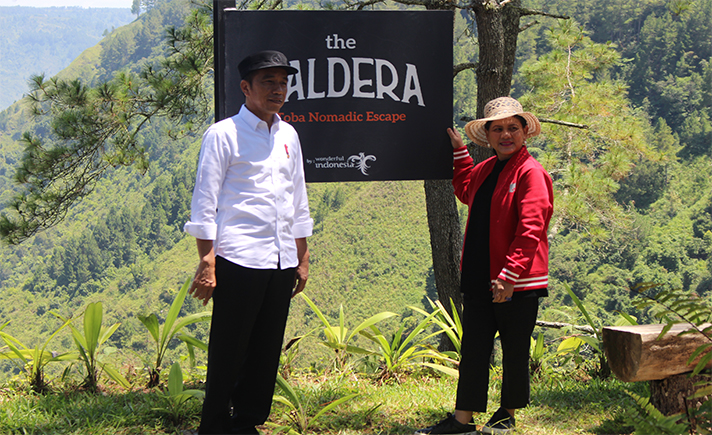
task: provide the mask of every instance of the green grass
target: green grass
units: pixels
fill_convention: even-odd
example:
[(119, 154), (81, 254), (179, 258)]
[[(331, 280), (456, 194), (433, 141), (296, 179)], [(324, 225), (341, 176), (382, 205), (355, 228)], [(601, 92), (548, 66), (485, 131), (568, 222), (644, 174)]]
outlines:
[(164, 412), (165, 404), (158, 392), (107, 392), (100, 394), (81, 392), (54, 393), (41, 396), (4, 389), (0, 395), (0, 434), (127, 434), (174, 433), (180, 433), (182, 427), (198, 426), (201, 402), (196, 401), (189, 406), (185, 415), (185, 421), (178, 424), (173, 423), (170, 417)]
[[(289, 382), (302, 398), (304, 405), (312, 416), (325, 404), (349, 394), (358, 393), (358, 397), (345, 403), (311, 423), (308, 433), (336, 435), (375, 434), (409, 434), (418, 428), (430, 425), (442, 418), (454, 407), (456, 381), (448, 377), (439, 377), (421, 373), (404, 377), (401, 383), (393, 382), (377, 385), (373, 376), (360, 374), (326, 375), (303, 372), (290, 377)], [(169, 413), (159, 391), (139, 391), (107, 390), (99, 394), (76, 391), (58, 391), (42, 396), (32, 394), (23, 389), (8, 385), (0, 390), (0, 434), (190, 434), (199, 424), (201, 402), (192, 400), (176, 421)], [(518, 426), (527, 434), (630, 434), (634, 429), (626, 424), (622, 412), (633, 403), (624, 392), (630, 390), (646, 396), (646, 384), (626, 384), (614, 379), (602, 380), (570, 373), (555, 382), (546, 377), (532, 382), (532, 404), (517, 414)], [(271, 424), (260, 430), (266, 435), (285, 433), (269, 428), (290, 423), (286, 406), (275, 403), (269, 420)], [(493, 370), (489, 400), (489, 414), (498, 407), (500, 374)], [(488, 413), (475, 416), (478, 425), (490, 418)]]
[[(416, 429), (430, 425), (439, 420), (454, 409), (456, 380), (448, 377), (416, 376), (405, 377), (403, 382), (377, 385), (368, 377), (352, 376), (340, 381), (341, 395), (357, 392), (361, 394), (358, 398), (345, 404), (335, 412), (315, 423), (313, 433), (346, 435), (365, 434), (411, 434)], [(602, 380), (568, 375), (560, 384), (552, 385), (548, 379), (532, 383), (532, 404), (517, 414), (518, 425), (526, 434), (632, 434), (633, 428), (626, 425), (623, 416), (624, 409), (633, 403), (624, 390), (631, 390), (645, 395), (646, 384), (626, 384), (614, 379)], [(489, 413), (475, 416), (476, 423), (480, 425), (486, 422), (499, 405), (499, 376), (495, 370), (490, 384)], [(334, 380), (322, 380), (309, 377), (300, 377), (289, 382), (302, 388), (314, 388), (314, 383), (328, 390), (334, 390)], [(286, 424), (288, 420), (280, 405), (275, 405), (270, 420)]]

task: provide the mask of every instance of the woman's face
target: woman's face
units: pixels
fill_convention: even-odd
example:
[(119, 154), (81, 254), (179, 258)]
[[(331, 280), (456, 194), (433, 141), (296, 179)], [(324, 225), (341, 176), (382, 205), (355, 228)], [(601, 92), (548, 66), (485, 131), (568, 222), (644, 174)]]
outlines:
[(504, 119), (491, 121), (490, 128), (486, 132), (487, 139), (490, 145), (495, 151), (499, 160), (508, 160), (521, 149), (525, 141), (526, 129), (518, 118), (514, 117), (510, 117)]

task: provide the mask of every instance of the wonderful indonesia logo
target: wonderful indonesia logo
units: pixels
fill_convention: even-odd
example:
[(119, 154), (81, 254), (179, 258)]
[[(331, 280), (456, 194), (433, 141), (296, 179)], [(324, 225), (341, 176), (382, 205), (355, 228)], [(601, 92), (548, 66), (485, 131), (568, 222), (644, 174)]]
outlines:
[(318, 157), (311, 159), (307, 158), (305, 161), (307, 165), (314, 165), (314, 169), (355, 169), (361, 172), (365, 176), (369, 176), (368, 171), (371, 168), (369, 162), (375, 162), (378, 158), (373, 155), (367, 155), (363, 152), (361, 152), (357, 155), (352, 155), (348, 157), (342, 156), (332, 156)]

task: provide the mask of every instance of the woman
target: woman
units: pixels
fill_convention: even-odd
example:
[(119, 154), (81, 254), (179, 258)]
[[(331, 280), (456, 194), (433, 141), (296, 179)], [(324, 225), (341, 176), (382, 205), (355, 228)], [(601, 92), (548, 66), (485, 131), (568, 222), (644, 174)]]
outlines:
[(464, 127), (469, 139), (479, 145), (494, 148), (495, 156), (475, 166), (458, 132), (453, 129), (447, 129), (454, 151), (454, 184), (456, 197), (470, 208), (461, 264), (461, 290), (464, 302), (462, 352), (455, 413), (433, 426), (416, 431), (416, 434), (458, 434), (477, 433), (472, 417), (474, 412), (486, 412), (490, 359), (496, 331), (501, 335), (503, 373), (501, 406), (481, 429), (483, 433), (505, 434), (515, 428), (515, 410), (526, 406), (529, 401), (529, 345), (537, 315), (539, 298), (547, 295), (548, 269), (548, 226), (553, 210), (552, 178), (528, 152), (525, 145), (526, 138), (538, 135), (541, 129), (539, 121), (533, 114), (523, 111), (521, 104), (511, 97), (500, 97), (486, 104), (484, 118), (472, 121)]

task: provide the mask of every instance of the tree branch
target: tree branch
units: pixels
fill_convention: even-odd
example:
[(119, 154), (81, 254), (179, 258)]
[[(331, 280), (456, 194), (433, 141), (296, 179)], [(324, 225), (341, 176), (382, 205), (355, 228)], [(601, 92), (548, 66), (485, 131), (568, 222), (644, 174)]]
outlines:
[(476, 69), (477, 67), (477, 63), (460, 63), (462, 64), (455, 65), (453, 68), (453, 78), (457, 76), (460, 72), (470, 69)]
[(371, 1), (361, 2), (357, 8), (357, 10), (362, 10), (367, 7), (370, 6), (383, 2), (383, 0), (369, 0)]
[(533, 10), (525, 8), (519, 8), (520, 14), (522, 16), (531, 16), (533, 15), (542, 16), (559, 19), (565, 19), (567, 20), (571, 18), (570, 16), (560, 15), (547, 13), (545, 12)]
[(578, 124), (564, 121), (556, 120), (552, 119), (538, 118), (541, 123), (548, 123), (566, 126), (569, 127), (577, 128), (582, 129), (586, 129), (591, 128), (587, 125), (583, 124)]
[(519, 33), (521, 33), (534, 26), (540, 24), (539, 21), (535, 20), (523, 26), (519, 29)]
[[(583, 129), (588, 129), (590, 126), (583, 124), (579, 124), (563, 121), (551, 119), (541, 118), (536, 118), (542, 123), (548, 123), (566, 126), (569, 127)], [(468, 122), (474, 120), (475, 118), (468, 116), (464, 116), (459, 119), (464, 122)]]
[(535, 325), (542, 327), (555, 329), (570, 328), (591, 334), (595, 334), (594, 330), (591, 326), (585, 325), (575, 325), (566, 323), (554, 322), (549, 322), (537, 320)]

